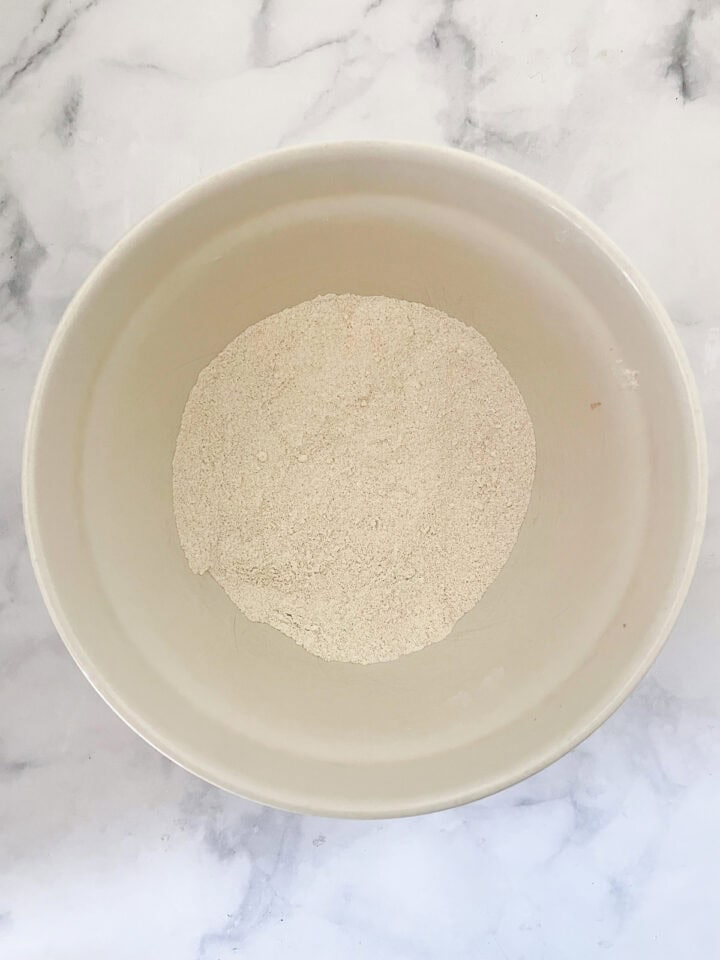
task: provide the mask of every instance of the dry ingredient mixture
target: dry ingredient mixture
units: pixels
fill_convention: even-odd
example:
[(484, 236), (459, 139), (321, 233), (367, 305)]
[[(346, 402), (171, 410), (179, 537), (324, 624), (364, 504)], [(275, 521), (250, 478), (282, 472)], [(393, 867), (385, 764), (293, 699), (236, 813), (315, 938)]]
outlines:
[(535, 466), (533, 427), (519, 391), (487, 341), (476, 330), (425, 305), (386, 298), (329, 294), (287, 309), (247, 328), (202, 371), (184, 410), (173, 466), (174, 506), (180, 541), (194, 573), (210, 573), (249, 619), (269, 623), (321, 658), (365, 664), (391, 660), (446, 637), (455, 622), (474, 606), (508, 559), (528, 507)]

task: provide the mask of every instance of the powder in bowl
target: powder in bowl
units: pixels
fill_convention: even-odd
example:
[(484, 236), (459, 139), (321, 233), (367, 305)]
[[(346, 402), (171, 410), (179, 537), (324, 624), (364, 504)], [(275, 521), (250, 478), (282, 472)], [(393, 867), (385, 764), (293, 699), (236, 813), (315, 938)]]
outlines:
[(210, 573), (249, 619), (269, 623), (321, 658), (365, 664), (391, 660), (444, 638), (458, 619), (475, 605), (509, 558), (528, 507), (535, 468), (533, 425), (518, 389), (486, 339), (477, 330), (428, 306), (382, 297), (326, 295), (285, 310), (247, 328), (202, 371), (185, 407), (173, 464), (174, 509), (181, 544), (194, 573)]

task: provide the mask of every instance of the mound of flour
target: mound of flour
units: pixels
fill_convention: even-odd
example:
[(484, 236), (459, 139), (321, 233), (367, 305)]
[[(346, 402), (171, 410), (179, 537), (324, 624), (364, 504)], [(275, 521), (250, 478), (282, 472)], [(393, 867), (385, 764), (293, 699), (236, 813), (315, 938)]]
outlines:
[(211, 574), (248, 618), (273, 625), (320, 658), (365, 664), (391, 660), (442, 639), (462, 615), (474, 606), (508, 559), (528, 507), (535, 466), (534, 430), (519, 391), (489, 344), (476, 330), (429, 307), (388, 298), (328, 295), (294, 306), (247, 328), (202, 371), (185, 407), (173, 465), (174, 509), (181, 543), (193, 572)]

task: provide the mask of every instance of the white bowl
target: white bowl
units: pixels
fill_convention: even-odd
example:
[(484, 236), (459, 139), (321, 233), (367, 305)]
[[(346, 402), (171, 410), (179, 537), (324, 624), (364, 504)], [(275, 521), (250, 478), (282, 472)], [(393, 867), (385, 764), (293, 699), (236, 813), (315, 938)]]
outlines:
[[(287, 150), (241, 165), (188, 191), (138, 226), (107, 256), (72, 302), (51, 344), (36, 389), (27, 435), (24, 486), (27, 531), (35, 569), (55, 624), (81, 669), (109, 704), (145, 739), (188, 770), (235, 793), (281, 807), (332, 815), (384, 816), (416, 813), (458, 804), (498, 790), (549, 764), (589, 734), (621, 703), (653, 661), (677, 616), (696, 562), (705, 512), (706, 468), (701, 415), (686, 360), (663, 308), (623, 257), (595, 227), (542, 187), (502, 167), (450, 150), (400, 144), (350, 143)], [(327, 292), (385, 295), (430, 304), (477, 327), (489, 339), (525, 396), (537, 436), (537, 473), (528, 515), (508, 564), (479, 604), (458, 623), (447, 640), (396, 661), (367, 667), (318, 660), (270, 627), (248, 622), (211, 578), (192, 575), (179, 546), (172, 510), (171, 463), (183, 406), (201, 368), (247, 325), (290, 305)]]

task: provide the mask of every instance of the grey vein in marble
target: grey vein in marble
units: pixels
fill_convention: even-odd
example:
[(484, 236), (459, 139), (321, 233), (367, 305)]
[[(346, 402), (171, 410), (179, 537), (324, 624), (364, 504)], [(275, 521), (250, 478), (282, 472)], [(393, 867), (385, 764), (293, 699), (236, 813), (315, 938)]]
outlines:
[[(38, 45), (27, 55), (20, 52), (16, 53), (8, 62), (0, 66), (0, 96), (5, 94), (29, 71), (37, 69), (56, 49), (61, 44), (80, 17), (86, 12), (97, 5), (98, 0), (86, 0), (86, 2), (73, 9), (70, 13), (57, 27), (54, 33)], [(45, 22), (52, 5), (49, 1), (42, 5), (38, 26), (42, 26)]]
[(5, 191), (0, 184), (0, 241), (4, 259), (8, 266), (5, 276), (0, 281), (0, 320), (10, 318), (15, 310), (28, 309), (28, 297), (35, 272), (47, 256), (47, 251), (38, 241), (36, 236), (16, 197)]
[(61, 114), (56, 124), (55, 131), (63, 147), (68, 147), (72, 145), (77, 129), (79, 113), (82, 105), (83, 93), (80, 83), (76, 79), (72, 79), (69, 84), (63, 101)]
[(691, 33), (695, 12), (694, 8), (690, 8), (677, 27), (672, 48), (670, 62), (666, 71), (666, 76), (674, 76), (677, 82), (680, 95), (684, 101), (691, 101), (697, 96), (696, 83), (692, 77), (691, 42)]
[(474, 97), (481, 88), (476, 77), (478, 54), (475, 42), (455, 17), (456, 0), (444, 0), (439, 16), (433, 25), (430, 35), (423, 44), (424, 49), (431, 59), (441, 64), (448, 93), (448, 103), (443, 117), (444, 137), (449, 144), (461, 148), (470, 148), (477, 137), (478, 123), (473, 110)]

